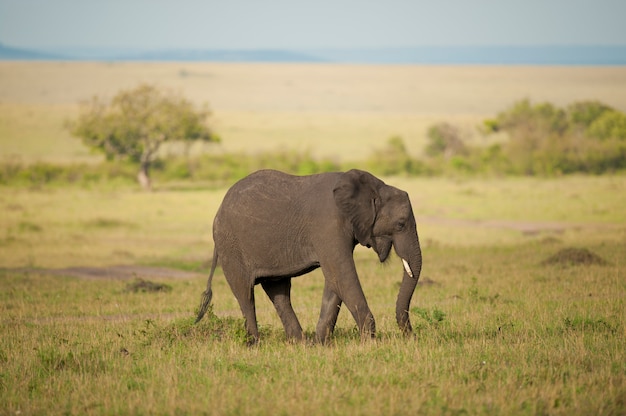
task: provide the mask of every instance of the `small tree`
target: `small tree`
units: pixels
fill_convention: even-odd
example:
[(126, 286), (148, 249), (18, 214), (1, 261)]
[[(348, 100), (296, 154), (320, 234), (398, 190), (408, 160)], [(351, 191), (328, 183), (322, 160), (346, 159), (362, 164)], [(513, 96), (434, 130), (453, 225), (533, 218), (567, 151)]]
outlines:
[(177, 141), (189, 142), (198, 140), (203, 141), (219, 141), (218, 137), (213, 135), (205, 123), (210, 112), (205, 107), (198, 110), (192, 103), (180, 95), (168, 90), (161, 90), (152, 85), (142, 84), (135, 88), (120, 91), (109, 103), (97, 97), (82, 103), (77, 120), (69, 124), (72, 134), (81, 138), (86, 145), (104, 153), (108, 160), (119, 159), (126, 159), (139, 164), (138, 182), (145, 189), (151, 189), (149, 169), (163, 143)]

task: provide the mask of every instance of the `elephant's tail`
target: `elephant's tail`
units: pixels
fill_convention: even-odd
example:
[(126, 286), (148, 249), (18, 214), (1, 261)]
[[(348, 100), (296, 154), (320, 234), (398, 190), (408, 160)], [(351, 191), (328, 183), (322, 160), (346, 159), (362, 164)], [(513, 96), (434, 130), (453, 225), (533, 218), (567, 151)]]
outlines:
[(214, 249), (213, 257), (212, 262), (210, 273), (207, 284), (207, 288), (203, 293), (200, 306), (197, 317), (195, 323), (197, 323), (203, 318), (207, 311), (211, 302), (212, 296), (212, 281), (217, 264), (218, 258), (217, 249)]

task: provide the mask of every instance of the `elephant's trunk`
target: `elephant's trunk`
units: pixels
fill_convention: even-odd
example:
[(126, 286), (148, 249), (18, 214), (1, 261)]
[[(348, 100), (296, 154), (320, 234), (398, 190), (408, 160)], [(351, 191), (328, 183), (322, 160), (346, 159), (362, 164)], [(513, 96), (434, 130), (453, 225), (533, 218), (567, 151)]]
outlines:
[(405, 335), (412, 334), (412, 328), (409, 316), (409, 306), (421, 272), (422, 264), (421, 248), (418, 246), (417, 252), (412, 258), (407, 260), (402, 258), (404, 269), (403, 277), (396, 304), (396, 318), (399, 326)]

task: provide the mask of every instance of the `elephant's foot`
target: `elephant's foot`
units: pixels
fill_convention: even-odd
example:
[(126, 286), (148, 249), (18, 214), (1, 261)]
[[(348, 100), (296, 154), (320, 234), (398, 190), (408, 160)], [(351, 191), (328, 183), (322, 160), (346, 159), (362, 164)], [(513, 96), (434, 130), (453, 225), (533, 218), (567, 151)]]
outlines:
[(252, 335), (248, 334), (246, 338), (246, 346), (251, 347), (257, 346), (259, 343), (259, 338), (257, 335), (256, 337)]
[(361, 340), (364, 341), (371, 340), (376, 338), (376, 329), (375, 320), (373, 316), (370, 311), (365, 318), (363, 326), (360, 328)]
[(315, 342), (316, 344), (327, 345), (330, 343), (331, 338), (331, 334), (327, 331), (322, 335), (316, 332), (315, 337)]

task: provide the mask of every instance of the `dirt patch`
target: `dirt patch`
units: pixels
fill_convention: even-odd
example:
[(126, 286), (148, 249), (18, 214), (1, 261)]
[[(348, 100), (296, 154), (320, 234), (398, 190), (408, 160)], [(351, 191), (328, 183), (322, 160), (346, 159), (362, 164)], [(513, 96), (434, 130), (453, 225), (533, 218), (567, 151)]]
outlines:
[(579, 265), (607, 265), (608, 262), (596, 254), (585, 248), (577, 248), (569, 247), (562, 249), (542, 262), (543, 265), (560, 265), (564, 266)]
[(198, 272), (191, 272), (168, 268), (132, 265), (116, 265), (118, 266), (100, 267), (74, 267), (59, 269), (21, 269), (19, 270), (36, 273), (59, 276), (65, 276), (86, 279), (105, 279), (128, 280), (132, 279), (145, 280), (166, 278), (189, 279), (205, 276)]
[(153, 282), (148, 280), (138, 279), (126, 285), (126, 291), (134, 293), (143, 293), (166, 292), (170, 292), (172, 289), (172, 287), (166, 284)]

